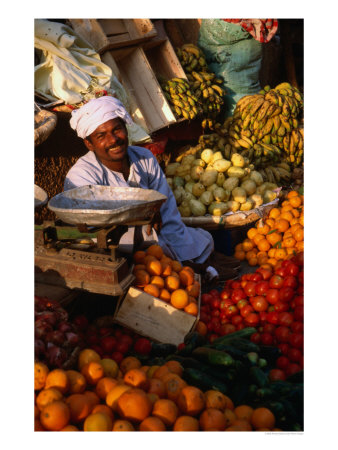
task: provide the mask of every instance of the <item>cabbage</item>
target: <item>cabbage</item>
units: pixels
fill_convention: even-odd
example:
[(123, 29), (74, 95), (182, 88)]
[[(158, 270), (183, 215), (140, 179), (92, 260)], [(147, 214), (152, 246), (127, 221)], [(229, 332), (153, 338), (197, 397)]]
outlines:
[(205, 189), (204, 185), (199, 182), (195, 183), (192, 189), (192, 194), (196, 197), (200, 197), (205, 190)]
[(210, 149), (204, 149), (201, 154), (201, 159), (207, 164), (209, 164), (212, 158), (214, 151)]
[(204, 216), (206, 213), (206, 207), (201, 201), (197, 200), (190, 200), (189, 203), (190, 208), (193, 215), (194, 216)]

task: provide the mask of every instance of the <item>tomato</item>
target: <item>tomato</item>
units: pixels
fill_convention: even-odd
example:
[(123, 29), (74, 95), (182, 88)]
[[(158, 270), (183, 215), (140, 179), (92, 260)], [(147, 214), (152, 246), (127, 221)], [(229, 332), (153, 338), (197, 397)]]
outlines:
[(217, 289), (213, 289), (209, 291), (209, 294), (214, 297), (219, 297), (219, 291)]
[(91, 333), (87, 333), (86, 338), (86, 342), (90, 345), (95, 345), (99, 344), (100, 340), (99, 336), (97, 334)]
[(241, 284), (240, 281), (232, 281), (231, 284), (231, 288), (234, 289), (239, 289), (241, 288)]
[(293, 315), (289, 312), (281, 312), (279, 315), (279, 325), (281, 325), (285, 326), (290, 327), (293, 322)]
[(256, 287), (256, 283), (252, 281), (249, 281), (244, 288), (246, 295), (250, 297), (255, 295), (256, 293), (255, 289)]
[(270, 324), (272, 324), (277, 325), (279, 320), (279, 316), (277, 312), (273, 311), (269, 312), (268, 311), (267, 320)]
[(184, 342), (182, 343), (180, 343), (177, 347), (178, 350), (183, 350), (186, 346)]
[(236, 303), (242, 299), (246, 299), (246, 294), (244, 290), (240, 288), (235, 288), (237, 289), (234, 289), (231, 295), (231, 300)]
[(300, 270), (298, 265), (294, 263), (291, 261), (289, 261), (289, 263), (286, 268), (286, 271), (287, 275), (297, 276)]
[(240, 311), (241, 316), (245, 318), (248, 314), (253, 313), (254, 311), (253, 307), (251, 305), (247, 304), (247, 305), (243, 307)]
[(120, 364), (123, 359), (124, 359), (124, 355), (123, 353), (119, 351), (116, 351), (111, 354), (111, 359), (112, 359), (118, 364)]
[(266, 269), (262, 268), (258, 268), (256, 271), (256, 273), (260, 273), (262, 275), (262, 279), (265, 280), (269, 280), (271, 278), (272, 274), (271, 270)]
[(204, 311), (201, 310), (200, 315), (200, 320), (205, 323), (206, 323), (210, 320), (210, 316)]
[(274, 310), (279, 313), (282, 312), (284, 312), (289, 310), (289, 305), (288, 303), (279, 301), (274, 306)]
[(210, 303), (210, 302), (213, 298), (213, 296), (207, 293), (201, 295), (201, 300), (202, 304), (206, 304)]
[(244, 288), (248, 282), (248, 280), (241, 280), (241, 286), (244, 290)]
[(248, 279), (248, 275), (250, 274), (243, 274), (241, 278), (241, 281), (250, 281)]
[(231, 317), (231, 323), (236, 326), (241, 323), (243, 323), (243, 317), (240, 315), (238, 314)]
[(220, 310), (216, 309), (213, 309), (210, 314), (212, 318), (213, 317), (219, 317), (220, 315)]
[(291, 323), (291, 328), (292, 332), (297, 334), (298, 333), (303, 333), (304, 329), (304, 324), (301, 322), (297, 321), (293, 321), (292, 325)]
[(284, 279), (283, 283), (283, 287), (288, 287), (294, 289), (296, 289), (298, 286), (298, 282), (296, 277), (289, 275), (287, 275)]
[(269, 288), (266, 294), (266, 298), (268, 302), (272, 305), (276, 304), (279, 300), (279, 289)]
[(258, 325), (259, 323), (259, 315), (256, 313), (252, 313), (254, 312), (247, 314), (244, 319), (245, 323), (250, 326), (254, 327)]
[(275, 268), (274, 274), (278, 275), (284, 278), (287, 274), (286, 268), (280, 267), (276, 269)]
[(270, 323), (265, 323), (267, 324), (264, 324), (262, 328), (262, 332), (267, 333), (274, 334), (276, 327), (276, 326)]
[(263, 323), (267, 321), (267, 313), (268, 315), (267, 311), (261, 311), (259, 312), (260, 322)]
[(299, 333), (292, 333), (289, 340), (291, 346), (298, 349), (302, 349), (304, 344), (304, 338), (303, 334), (298, 332)]
[(294, 310), (294, 320), (299, 321), (303, 321), (304, 317), (304, 310), (303, 306), (296, 306)]
[(135, 352), (145, 355), (147, 355), (151, 352), (151, 348), (152, 348), (150, 340), (145, 338), (140, 338), (138, 339), (137, 339), (133, 347)]
[(122, 335), (123, 337), (123, 333), (120, 329), (116, 329), (114, 332), (115, 337), (120, 338)]
[(100, 345), (106, 354), (107, 353), (112, 353), (112, 352), (115, 348), (116, 347), (117, 341), (116, 337), (112, 336), (103, 336), (100, 340)]
[(229, 306), (226, 310), (226, 313), (227, 317), (231, 318), (232, 317), (238, 314), (239, 310), (238, 309), (235, 305), (233, 305)]
[(261, 334), (257, 332), (253, 333), (250, 337), (251, 342), (256, 343), (254, 344), (259, 344), (261, 341)]
[(290, 360), (290, 361), (298, 363), (302, 358), (303, 356), (302, 352), (298, 349), (293, 347), (289, 348), (287, 355)]
[(211, 320), (208, 322), (207, 323), (207, 329), (209, 333), (213, 332), (213, 324)]
[(254, 296), (256, 297), (252, 297), (252, 299), (251, 303), (255, 311), (259, 312), (264, 311), (266, 311), (268, 307), (268, 303), (264, 296)]
[(288, 367), (286, 371), (286, 375), (289, 376), (294, 374), (300, 371), (301, 370), (301, 366), (299, 364), (295, 363), (291, 363)]
[(232, 324), (228, 323), (228, 324), (221, 325), (221, 329), (220, 333), (222, 336), (225, 335), (229, 334), (235, 331), (236, 331), (236, 326)]
[(260, 273), (256, 271), (256, 273), (253, 273), (250, 278), (250, 281), (257, 282), (259, 282), (263, 280), (262, 274), (260, 274)]
[(100, 327), (98, 330), (99, 335), (102, 336), (107, 336), (112, 334), (113, 332), (112, 328), (108, 327)]
[(267, 281), (261, 281), (256, 284), (255, 291), (257, 295), (266, 295), (269, 289), (269, 282)]
[(224, 289), (220, 292), (219, 296), (221, 299), (222, 300), (226, 300), (230, 298), (231, 296), (231, 291), (228, 289)]
[(217, 309), (218, 310), (220, 308), (220, 304), (221, 302), (220, 298), (216, 297), (215, 297), (211, 300), (210, 304), (213, 309)]
[(303, 295), (299, 295), (294, 298), (295, 307), (296, 306), (303, 306), (304, 304), (304, 297)]
[(240, 310), (245, 306), (249, 304), (247, 300), (246, 299), (242, 299), (238, 301), (237, 305), (236, 305), (239, 310)]
[(208, 338), (210, 343), (214, 342), (219, 336), (216, 334), (212, 334), (208, 337), (210, 338)]
[(275, 333), (276, 338), (278, 342), (283, 343), (288, 343), (291, 335), (291, 332), (289, 328), (285, 326), (280, 326), (276, 328)]
[(119, 343), (120, 342), (126, 343), (130, 348), (132, 346), (134, 341), (132, 337), (131, 336), (127, 334), (123, 334), (119, 339)]
[(90, 346), (91, 349), (95, 351), (99, 354), (102, 359), (104, 352), (100, 345), (99, 345), (94, 344)]
[(277, 357), (276, 363), (276, 367), (283, 370), (287, 369), (290, 363), (290, 361), (287, 356), (283, 356), (283, 355), (278, 358)]
[(280, 276), (278, 275), (274, 275), (270, 278), (269, 283), (270, 288), (274, 289), (278, 289), (282, 288), (283, 284), (283, 278)]
[(302, 270), (301, 272), (299, 272), (298, 277), (298, 281), (302, 286), (304, 283), (304, 273)]
[(221, 310), (219, 317), (220, 322), (222, 323), (226, 323), (228, 321), (226, 313), (226, 310)]
[(272, 334), (262, 332), (260, 336), (260, 343), (263, 345), (273, 345), (274, 341), (274, 338)]
[(233, 305), (233, 301), (230, 299), (223, 299), (225, 300), (221, 300), (219, 308), (221, 311), (224, 310), (226, 310), (228, 306)]
[(276, 347), (278, 347), (282, 354), (283, 355), (287, 355), (287, 353), (290, 347), (287, 343), (281, 343)]
[(211, 321), (210, 322), (212, 326), (212, 330), (215, 330), (216, 327), (217, 329), (220, 325), (220, 321), (218, 317), (212, 317)]
[(273, 305), (270, 305), (268, 308), (267, 312), (273, 312), (275, 309)]
[(119, 341), (118, 341), (115, 347), (115, 351), (123, 354), (127, 353), (130, 348), (130, 346), (127, 342)]
[(89, 324), (89, 322), (86, 316), (84, 315), (77, 315), (72, 321), (74, 325), (76, 325), (77, 328), (82, 331), (86, 330)]
[(280, 369), (271, 369), (268, 376), (269, 376), (269, 380), (273, 382), (273, 381), (277, 381), (281, 380), (282, 381), (286, 380), (286, 375), (284, 371)]
[(238, 331), (247, 327), (246, 326), (244, 323), (240, 323), (236, 325), (236, 331)]
[(295, 295), (295, 290), (290, 287), (282, 287), (279, 291), (279, 295), (281, 303), (282, 302), (290, 302), (293, 298)]

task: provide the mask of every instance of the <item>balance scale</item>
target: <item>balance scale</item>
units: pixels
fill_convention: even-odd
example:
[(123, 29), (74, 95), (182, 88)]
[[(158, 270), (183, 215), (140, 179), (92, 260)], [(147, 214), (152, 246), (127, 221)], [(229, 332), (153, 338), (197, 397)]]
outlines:
[(59, 220), (53, 221), (45, 221), (42, 226), (35, 226), (35, 282), (74, 289), (79, 289), (94, 293), (121, 297), (126, 293), (134, 279), (126, 257), (120, 254), (118, 250), (120, 239), (127, 231), (130, 226), (135, 227), (133, 247), (134, 252), (143, 244), (142, 226), (150, 223), (167, 198), (156, 191), (136, 188), (124, 188), (105, 186), (85, 186), (60, 193), (51, 199), (48, 203), (48, 208), (53, 211)]

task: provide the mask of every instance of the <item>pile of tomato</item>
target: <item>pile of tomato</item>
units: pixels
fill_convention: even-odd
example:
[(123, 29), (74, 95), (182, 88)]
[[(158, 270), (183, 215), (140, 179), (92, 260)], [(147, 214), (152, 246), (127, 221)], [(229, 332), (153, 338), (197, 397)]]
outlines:
[(282, 379), (303, 369), (304, 292), (303, 253), (281, 262), (272, 270), (259, 268), (253, 273), (244, 274), (239, 280), (230, 280), (226, 282), (222, 290), (213, 289), (201, 296), (201, 305), (200, 320), (205, 323), (208, 331), (208, 337), (211, 342), (218, 337), (248, 327), (255, 327), (258, 331), (251, 336), (251, 340), (257, 344), (277, 346), (280, 350), (281, 354), (276, 363), (276, 370), (271, 376), (277, 379)]

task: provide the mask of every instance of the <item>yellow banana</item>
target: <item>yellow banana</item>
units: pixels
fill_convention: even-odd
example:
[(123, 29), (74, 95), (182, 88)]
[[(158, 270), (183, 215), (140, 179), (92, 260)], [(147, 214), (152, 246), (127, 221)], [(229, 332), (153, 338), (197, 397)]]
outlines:
[(239, 146), (249, 149), (252, 145), (252, 143), (250, 144), (245, 140), (243, 138), (241, 139), (237, 139), (237, 143), (241, 145)]
[(290, 83), (286, 82), (281, 82), (283, 83), (278, 84), (274, 89), (278, 91), (280, 91), (280, 89), (285, 89), (283, 88), (292, 89), (292, 85), (291, 87)]
[(271, 102), (266, 100), (265, 100), (260, 109), (257, 116), (257, 120), (260, 121), (264, 118), (269, 107), (270, 105), (271, 107)]

